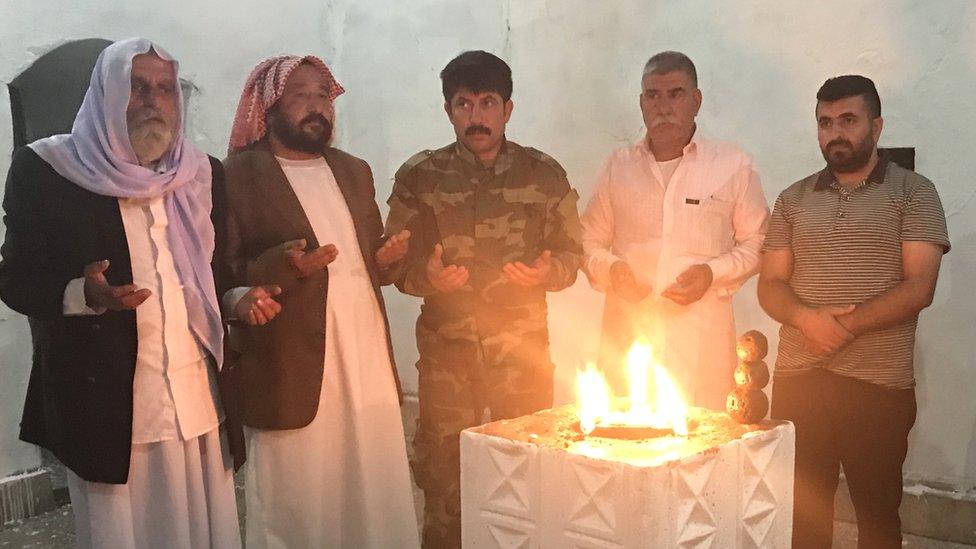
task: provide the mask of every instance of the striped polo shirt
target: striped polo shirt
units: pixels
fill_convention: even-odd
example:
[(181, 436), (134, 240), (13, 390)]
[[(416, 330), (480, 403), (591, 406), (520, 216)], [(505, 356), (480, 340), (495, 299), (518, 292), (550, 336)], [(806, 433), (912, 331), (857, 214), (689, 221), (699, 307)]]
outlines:
[[(774, 206), (763, 250), (792, 249), (793, 271), (789, 283), (800, 300), (809, 306), (841, 306), (862, 303), (893, 288), (903, 280), (901, 243), (907, 241), (925, 241), (940, 244), (947, 253), (950, 247), (942, 203), (933, 182), (890, 161), (882, 154), (875, 168), (863, 183), (850, 190), (843, 189), (827, 168), (792, 185), (780, 194)], [(775, 376), (784, 377), (819, 368), (890, 388), (907, 389), (915, 386), (913, 360), (917, 315), (895, 326), (863, 334), (834, 354), (826, 357), (814, 355), (804, 350), (801, 331), (787, 324), (781, 327)]]

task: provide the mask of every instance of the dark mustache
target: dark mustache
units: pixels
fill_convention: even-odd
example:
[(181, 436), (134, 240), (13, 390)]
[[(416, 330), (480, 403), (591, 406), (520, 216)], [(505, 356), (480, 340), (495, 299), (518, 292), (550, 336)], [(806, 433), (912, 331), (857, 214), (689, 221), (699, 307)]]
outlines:
[(491, 135), (491, 130), (485, 126), (481, 125), (472, 125), (465, 130), (465, 135), (468, 136), (474, 135), (478, 133), (482, 133), (489, 136)]
[(827, 149), (835, 145), (844, 145), (849, 148), (853, 148), (853, 143), (852, 142), (839, 138), (829, 142), (827, 145)]
[(324, 127), (330, 127), (331, 124), (329, 123), (328, 119), (321, 114), (314, 113), (307, 116), (301, 120), (300, 125), (304, 125), (308, 123), (317, 122)]

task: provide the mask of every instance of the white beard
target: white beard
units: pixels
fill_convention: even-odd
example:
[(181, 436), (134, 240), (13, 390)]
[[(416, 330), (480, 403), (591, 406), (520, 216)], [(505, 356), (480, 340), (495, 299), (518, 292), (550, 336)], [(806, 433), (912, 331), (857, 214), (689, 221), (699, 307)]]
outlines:
[(173, 139), (173, 132), (163, 124), (155, 121), (149, 121), (138, 125), (129, 130), (130, 143), (141, 165), (145, 166), (160, 159), (169, 148)]

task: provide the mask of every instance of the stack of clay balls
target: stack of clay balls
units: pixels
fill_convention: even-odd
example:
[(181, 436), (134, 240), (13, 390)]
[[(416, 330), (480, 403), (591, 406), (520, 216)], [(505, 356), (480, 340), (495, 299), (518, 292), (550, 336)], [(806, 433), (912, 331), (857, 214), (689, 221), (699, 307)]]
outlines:
[(769, 401), (762, 389), (769, 383), (770, 373), (764, 360), (768, 351), (768, 340), (760, 331), (751, 330), (743, 334), (737, 341), (736, 350), (739, 361), (733, 375), (736, 387), (728, 394), (726, 406), (728, 415), (741, 424), (754, 424), (764, 419), (769, 408)]

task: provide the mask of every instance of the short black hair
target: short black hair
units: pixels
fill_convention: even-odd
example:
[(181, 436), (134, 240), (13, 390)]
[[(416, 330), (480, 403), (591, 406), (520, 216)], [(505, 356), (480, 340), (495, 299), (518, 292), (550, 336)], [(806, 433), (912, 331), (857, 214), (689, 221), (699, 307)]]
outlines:
[(690, 79), (694, 87), (698, 88), (698, 80), (696, 67), (690, 58), (686, 55), (680, 52), (674, 51), (663, 51), (652, 56), (646, 63), (643, 71), (643, 75), (651, 74), (660, 75), (666, 74), (671, 72), (680, 71), (686, 73)]
[(445, 101), (450, 102), (457, 91), (463, 89), (467, 89), (475, 93), (490, 92), (497, 92), (507, 103), (511, 98), (513, 86), (510, 67), (500, 58), (490, 53), (480, 50), (464, 51), (448, 63), (446, 67), (441, 71), (442, 89)]
[(865, 103), (872, 118), (877, 118), (881, 116), (881, 101), (874, 82), (869, 78), (859, 75), (843, 75), (827, 79), (816, 94), (817, 102), (833, 102), (850, 97), (861, 96)]

